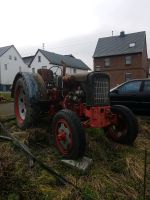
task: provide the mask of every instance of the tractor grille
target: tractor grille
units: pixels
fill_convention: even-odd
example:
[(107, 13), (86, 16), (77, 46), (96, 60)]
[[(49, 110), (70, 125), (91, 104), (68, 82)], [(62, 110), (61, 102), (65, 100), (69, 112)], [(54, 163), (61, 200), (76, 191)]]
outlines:
[(110, 104), (109, 99), (109, 81), (110, 83), (109, 77), (108, 75), (100, 72), (92, 72), (88, 75), (87, 79), (86, 96), (86, 102), (88, 106), (103, 106), (108, 105)]
[(93, 104), (96, 105), (104, 105), (109, 104), (108, 91), (109, 93), (109, 83), (107, 78), (105, 77), (94, 77), (94, 82), (93, 80), (94, 85), (92, 86), (94, 86), (93, 91)]

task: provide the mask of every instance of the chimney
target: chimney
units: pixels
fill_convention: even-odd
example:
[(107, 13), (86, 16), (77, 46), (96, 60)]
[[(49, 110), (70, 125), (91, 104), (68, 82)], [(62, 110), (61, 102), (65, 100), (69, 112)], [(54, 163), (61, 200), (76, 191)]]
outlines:
[(120, 37), (125, 37), (125, 32), (123, 31), (120, 32)]

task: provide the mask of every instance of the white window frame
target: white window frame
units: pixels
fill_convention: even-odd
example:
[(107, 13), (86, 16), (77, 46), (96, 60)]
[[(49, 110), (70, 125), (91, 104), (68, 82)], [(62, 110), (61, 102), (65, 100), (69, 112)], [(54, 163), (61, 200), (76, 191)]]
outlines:
[(106, 58), (105, 57), (104, 62), (105, 67), (110, 67), (110, 58)]
[(38, 56), (38, 62), (41, 62), (41, 56)]
[(35, 68), (32, 68), (32, 73), (35, 73)]
[(127, 65), (131, 65), (132, 63), (132, 56), (125, 56), (125, 64)]
[(133, 74), (129, 72), (128, 72), (126, 73), (125, 74), (125, 81), (128, 81), (133, 79)]
[(73, 68), (73, 72), (74, 74), (77, 73), (77, 69), (75, 68)]
[(23, 71), (22, 70), (21, 66), (19, 66), (19, 72)]
[(8, 69), (8, 65), (6, 64), (4, 64), (4, 68), (6, 72)]

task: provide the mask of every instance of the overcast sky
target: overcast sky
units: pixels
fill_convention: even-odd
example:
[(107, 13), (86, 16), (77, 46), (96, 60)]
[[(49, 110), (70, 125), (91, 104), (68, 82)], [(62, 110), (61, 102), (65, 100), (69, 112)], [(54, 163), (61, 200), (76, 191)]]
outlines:
[(0, 8), (0, 20), (1, 18), (0, 27), (1, 27), (0, 34), (0, 47), (4, 46), (14, 44), (22, 56), (34, 55), (38, 48), (42, 48), (42, 43), (45, 43), (45, 50), (62, 54), (72, 54), (76, 57), (81, 59), (93, 69), (92, 57), (99, 37), (111, 36), (113, 30), (114, 35), (119, 35), (120, 31), (124, 30), (127, 33), (142, 31), (146, 31), (148, 51), (150, 57), (150, 0), (6, 0), (1, 2)]

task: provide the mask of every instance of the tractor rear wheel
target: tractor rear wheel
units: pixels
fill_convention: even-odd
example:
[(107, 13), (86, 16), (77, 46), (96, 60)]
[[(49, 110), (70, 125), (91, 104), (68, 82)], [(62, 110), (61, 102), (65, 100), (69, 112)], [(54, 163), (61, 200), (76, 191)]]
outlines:
[(38, 110), (39, 110), (38, 108), (36, 109), (31, 106), (29, 99), (29, 86), (26, 85), (24, 80), (23, 78), (19, 78), (16, 83), (14, 95), (14, 109), (16, 117), (17, 125), (22, 129), (28, 128), (34, 121), (38, 115), (39, 114)]
[(113, 124), (105, 128), (104, 129), (105, 132), (108, 138), (109, 138), (115, 142), (117, 142), (123, 144), (132, 145), (137, 136), (138, 132), (138, 123), (136, 118), (130, 109), (124, 106), (120, 105), (115, 105), (111, 107), (111, 109), (112, 113), (117, 115), (117, 119), (116, 123)]
[(85, 134), (81, 124), (81, 122), (77, 115), (74, 112), (67, 109), (65, 109), (60, 111), (54, 116), (54, 117), (52, 125), (52, 129), (54, 133), (55, 138), (55, 142), (58, 149), (62, 156), (69, 159), (76, 159), (81, 157), (84, 155), (86, 143)]

